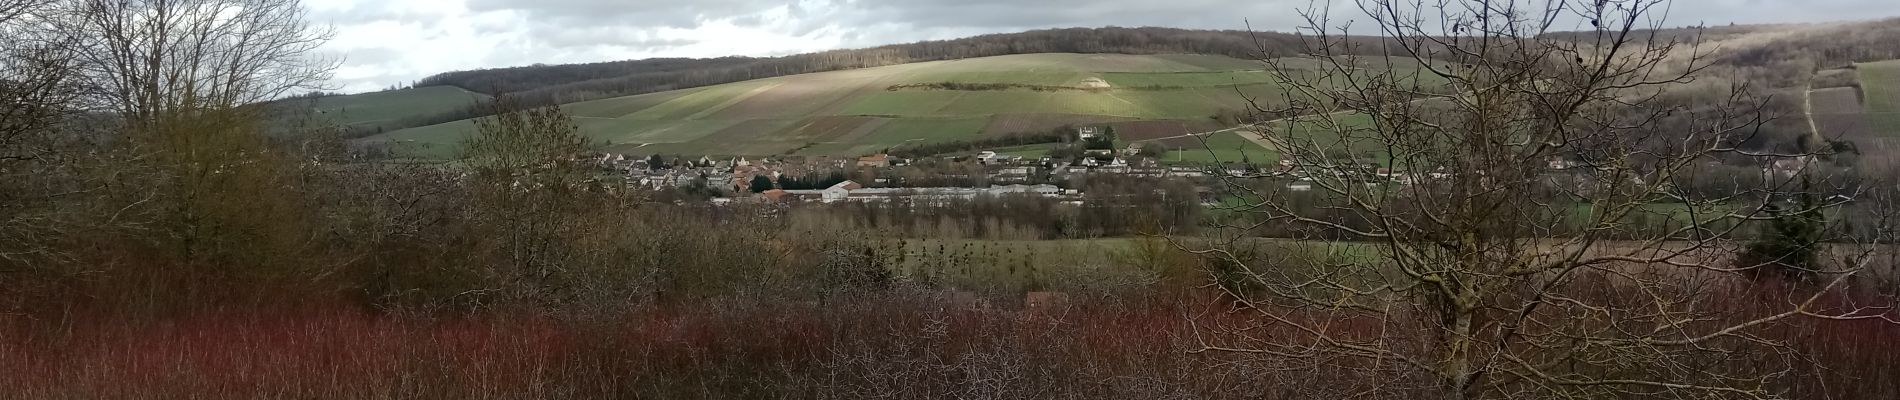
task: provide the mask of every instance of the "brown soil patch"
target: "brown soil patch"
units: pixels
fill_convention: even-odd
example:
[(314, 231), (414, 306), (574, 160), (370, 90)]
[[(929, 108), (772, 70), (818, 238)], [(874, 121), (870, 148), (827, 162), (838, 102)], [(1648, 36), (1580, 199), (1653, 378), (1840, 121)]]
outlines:
[(1858, 87), (1838, 87), (1825, 89), (1811, 90), (1810, 97), (1812, 116), (1818, 134), (1826, 138), (1856, 140), (1878, 137), (1871, 122), (1864, 113), (1862, 94)]
[(1858, 113), (1864, 112), (1862, 97), (1859, 88), (1849, 87), (1835, 87), (1837, 88), (1818, 89), (1810, 92), (1813, 112), (1817, 114), (1835, 114)]

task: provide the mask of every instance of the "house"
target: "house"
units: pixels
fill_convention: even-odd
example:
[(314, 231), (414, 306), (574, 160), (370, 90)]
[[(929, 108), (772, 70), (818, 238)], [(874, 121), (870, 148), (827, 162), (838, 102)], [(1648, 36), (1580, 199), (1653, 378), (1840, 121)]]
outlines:
[(865, 189), (862, 185), (848, 180), (820, 190), (792, 190), (772, 189), (760, 193), (759, 197), (771, 202), (798, 201), (817, 201), (829, 203), (848, 200), (854, 191)]
[(1098, 126), (1087, 126), (1078, 128), (1077, 133), (1079, 139), (1084, 140), (1094, 139), (1102, 134), (1102, 129)]
[(1224, 166), (1221, 171), (1230, 177), (1249, 177), (1255, 175), (1257, 169), (1250, 164), (1238, 163), (1231, 163)]
[(1035, 169), (1031, 167), (1008, 167), (997, 169), (992, 176), (995, 179), (1005, 181), (1026, 181)]
[(877, 154), (859, 157), (857, 165), (861, 167), (868, 167), (881, 168), (891, 166), (891, 157), (887, 154), (881, 153)]
[(1199, 168), (1184, 166), (1175, 166), (1171, 167), (1167, 167), (1166, 176), (1183, 177), (1202, 177), (1207, 175), (1205, 171)]
[(607, 153), (603, 153), (598, 162), (604, 166), (612, 166), (618, 163), (624, 162), (627, 158), (624, 154)]
[(1775, 158), (1769, 161), (1764, 170), (1764, 176), (1769, 179), (1786, 178), (1790, 178), (1798, 174), (1803, 170), (1807, 168), (1808, 162), (1808, 157), (1787, 158)]
[(699, 176), (686, 172), (668, 172), (650, 171), (639, 175), (630, 176), (629, 185), (642, 187), (653, 190), (658, 190), (673, 187), (685, 187), (692, 186)]
[(820, 191), (820, 199), (828, 203), (832, 202), (843, 201), (849, 198), (852, 191), (863, 189), (862, 185), (850, 180), (840, 182)]
[(988, 165), (1012, 164), (1019, 163), (1023, 158), (1020, 156), (998, 154), (992, 151), (983, 151), (976, 156), (976, 160), (981, 164)]

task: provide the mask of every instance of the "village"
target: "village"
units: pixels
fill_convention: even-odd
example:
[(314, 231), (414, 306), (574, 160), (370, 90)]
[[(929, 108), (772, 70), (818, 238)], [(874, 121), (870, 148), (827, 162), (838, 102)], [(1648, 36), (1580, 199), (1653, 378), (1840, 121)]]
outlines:
[[(1196, 164), (1164, 162), (1137, 142), (1124, 146), (1094, 146), (1068, 158), (1051, 154), (1032, 158), (986, 150), (903, 158), (886, 152), (853, 157), (813, 156), (727, 157), (601, 153), (594, 156), (603, 173), (622, 181), (628, 189), (657, 191), (688, 190), (709, 194), (707, 200), (714, 204), (769, 203), (903, 202), (929, 204), (986, 197), (1030, 196), (1081, 205), (1085, 197), (1077, 182), (1089, 179), (1144, 179), (1188, 181), (1204, 194), (1203, 205), (1216, 204), (1216, 188), (1229, 187), (1222, 180), (1242, 179), (1269, 182), (1290, 192), (1314, 191), (1317, 183), (1327, 182), (1372, 185), (1409, 185), (1451, 178), (1455, 173), (1441, 168), (1430, 171), (1398, 171), (1369, 158), (1318, 160), (1279, 159), (1264, 165), (1246, 159)], [(1604, 173), (1627, 174), (1631, 180), (1642, 180), (1631, 171), (1618, 172), (1569, 157), (1550, 157), (1539, 174), (1559, 186), (1581, 182), (1586, 177)], [(1764, 160), (1761, 172), (1764, 180), (1789, 177), (1810, 161), (1801, 159)], [(1093, 126), (1075, 129), (1077, 142), (1102, 141), (1113, 144), (1113, 136)]]

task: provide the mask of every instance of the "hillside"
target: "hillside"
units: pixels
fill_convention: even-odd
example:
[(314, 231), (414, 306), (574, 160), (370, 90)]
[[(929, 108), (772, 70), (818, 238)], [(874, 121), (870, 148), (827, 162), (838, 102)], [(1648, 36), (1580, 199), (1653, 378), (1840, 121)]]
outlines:
[[(779, 154), (848, 156), (878, 152), (902, 144), (968, 140), (1000, 135), (1046, 131), (1067, 124), (1109, 123), (1124, 141), (1160, 139), (1221, 129), (1211, 117), (1220, 111), (1244, 109), (1250, 100), (1271, 104), (1277, 100), (1281, 90), (1259, 62), (1219, 56), (1189, 55), (1032, 54), (931, 62), (760, 79), (705, 87), (565, 104), (586, 134), (612, 151), (646, 154), (773, 155)], [(402, 143), (429, 156), (453, 156), (456, 144), (473, 129), (473, 122), (466, 120), (392, 132), (368, 138), (369, 142)], [(1244, 141), (1222, 141), (1237, 146), (1256, 146)]]
[[(1280, 90), (1248, 55), (1264, 51), (1287, 53), (1299, 42), (1269, 33), (1259, 46), (1243, 46), (1234, 40), (1244, 33), (1153, 28), (1104, 28), (1047, 30), (770, 58), (664, 59), (449, 72), (424, 80), (424, 84), (485, 87), (523, 97), (528, 104), (565, 104), (590, 136), (612, 152), (736, 155), (854, 155), (885, 150), (897, 145), (957, 141), (1046, 130), (1065, 124), (1113, 123), (1124, 139), (1151, 140), (1178, 148), (1199, 147), (1199, 141), (1183, 135), (1220, 129), (1210, 117), (1225, 110), (1245, 109), (1249, 99), (1273, 102)], [(1673, 90), (1691, 102), (1718, 101), (1733, 84), (1748, 83), (1757, 94), (1797, 93), (1814, 79), (1816, 70), (1896, 58), (1900, 51), (1882, 39), (1900, 31), (1900, 19), (1843, 23), (1739, 26), (1658, 31), (1665, 38), (1701, 41), (1709, 67), (1695, 83)], [(1880, 93), (1879, 82), (1863, 88), (1859, 71), (1848, 75), (1852, 90), (1822, 88), (1814, 93), (1815, 128), (1796, 118), (1779, 118), (1756, 141), (1763, 147), (1787, 146), (1813, 131), (1856, 139), (1885, 138), (1864, 128), (1884, 114), (1861, 115), (1861, 96)], [(371, 129), (406, 128), (367, 138), (364, 143), (401, 143), (400, 150), (429, 157), (452, 157), (458, 140), (472, 129), (458, 103)], [(1799, 116), (1799, 96), (1783, 96), (1770, 114)], [(1577, 34), (1552, 34), (1558, 40), (1581, 38)], [(1877, 66), (1869, 69), (1872, 81), (1881, 81)], [(1217, 140), (1222, 145), (1247, 141)]]
[(1816, 132), (1826, 138), (1854, 142), (1864, 149), (1891, 148), (1900, 138), (1900, 59), (1854, 64), (1843, 68), (1824, 70), (1816, 75), (1814, 89), (1809, 92), (1809, 107)]
[(351, 95), (340, 95), (284, 100), (279, 105), (309, 111), (315, 122), (340, 126), (352, 137), (373, 135), (428, 123), (466, 118), (471, 105), (490, 96), (450, 86), (431, 86)]
[(455, 86), (489, 94), (508, 93), (532, 104), (565, 103), (800, 74), (924, 62), (1039, 53), (1138, 54), (1206, 54), (1251, 59), (1297, 53), (1299, 39), (1293, 35), (1265, 32), (1191, 30), (1153, 27), (1135, 28), (1108, 27), (1055, 29), (983, 35), (959, 39), (888, 45), (861, 49), (845, 49), (767, 58), (727, 57), (708, 59), (654, 59), (559, 65), (544, 65), (446, 72), (423, 79), (417, 86)]

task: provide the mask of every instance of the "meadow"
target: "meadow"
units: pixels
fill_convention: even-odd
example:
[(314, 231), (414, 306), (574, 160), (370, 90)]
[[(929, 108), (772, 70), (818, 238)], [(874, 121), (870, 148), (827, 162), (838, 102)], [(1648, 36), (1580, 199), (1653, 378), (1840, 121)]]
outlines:
[(347, 126), (371, 126), (411, 116), (441, 113), (467, 107), (490, 96), (454, 87), (439, 86), (435, 87), (423, 87), (345, 96), (333, 96), (304, 101), (313, 101), (312, 108), (318, 117), (326, 122)]
[(1858, 64), (1856, 69), (1864, 92), (1866, 118), (1870, 128), (1888, 136), (1900, 135), (1900, 59), (1880, 62)]
[(1199, 164), (1212, 163), (1237, 163), (1245, 161), (1257, 165), (1268, 165), (1280, 161), (1280, 153), (1240, 135), (1256, 135), (1257, 133), (1238, 131), (1224, 131), (1195, 137), (1178, 138), (1156, 141), (1171, 149), (1160, 159), (1164, 163)]
[[(565, 104), (588, 136), (610, 151), (754, 156), (783, 154), (849, 156), (878, 152), (903, 143), (932, 142), (1047, 130), (1064, 125), (1134, 121), (1168, 123), (1203, 129), (1213, 115), (1223, 111), (1245, 109), (1253, 100), (1271, 105), (1282, 93), (1260, 62), (1215, 56), (1078, 54), (1016, 55), (909, 64), (779, 77), (664, 92)], [(395, 131), (362, 140), (366, 143), (399, 143), (422, 150), (422, 157), (452, 157), (461, 138), (473, 131), (467, 120)], [(897, 89), (893, 86), (939, 82), (1074, 86), (1090, 80), (1106, 81), (1111, 87), (1097, 90), (945, 90)], [(860, 129), (810, 129), (814, 126), (829, 127), (840, 117), (851, 117)]]

